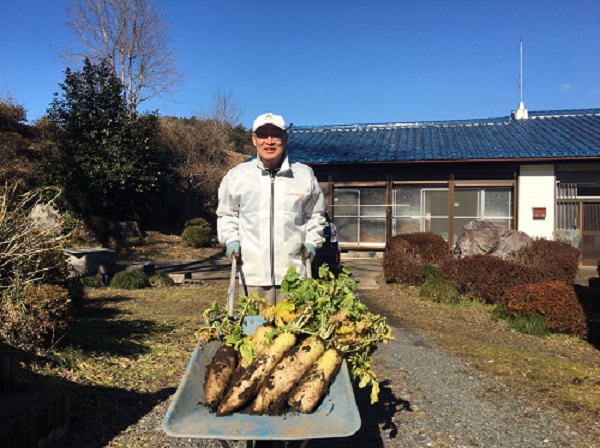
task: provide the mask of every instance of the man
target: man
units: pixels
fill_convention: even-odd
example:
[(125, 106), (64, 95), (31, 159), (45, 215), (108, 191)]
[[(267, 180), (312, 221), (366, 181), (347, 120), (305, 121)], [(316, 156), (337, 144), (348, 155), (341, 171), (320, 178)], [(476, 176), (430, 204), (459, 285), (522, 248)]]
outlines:
[(244, 294), (256, 293), (274, 304), (283, 298), (280, 289), (281, 282), (289, 267), (294, 267), (302, 276), (306, 275), (304, 256), (314, 256), (317, 248), (322, 244), (323, 227), (325, 220), (326, 203), (321, 189), (311, 168), (303, 164), (290, 162), (285, 149), (288, 139), (284, 120), (281, 116), (266, 112), (254, 119), (252, 140), (257, 152), (257, 157), (230, 170), (223, 179), (219, 188), (219, 203), (217, 211), (217, 226), (219, 242), (226, 245), (226, 255), (230, 258), (241, 254), (240, 281), (248, 287)]

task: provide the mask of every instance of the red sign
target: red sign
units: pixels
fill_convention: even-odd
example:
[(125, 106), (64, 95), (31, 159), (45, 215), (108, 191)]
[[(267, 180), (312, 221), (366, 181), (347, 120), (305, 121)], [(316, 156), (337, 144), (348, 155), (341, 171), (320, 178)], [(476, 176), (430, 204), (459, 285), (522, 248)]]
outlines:
[(544, 207), (533, 207), (533, 219), (545, 219), (546, 217), (546, 208)]

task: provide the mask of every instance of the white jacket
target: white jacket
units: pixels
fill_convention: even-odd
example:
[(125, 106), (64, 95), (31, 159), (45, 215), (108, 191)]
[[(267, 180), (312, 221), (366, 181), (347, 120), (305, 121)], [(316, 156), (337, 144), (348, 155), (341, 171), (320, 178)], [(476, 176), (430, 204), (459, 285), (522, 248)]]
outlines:
[(306, 276), (305, 267), (300, 256), (304, 244), (309, 243), (317, 247), (322, 246), (323, 226), (325, 222), (326, 201), (316, 178), (311, 168), (301, 163), (290, 164), (285, 154), (281, 169), (273, 175), (266, 169), (258, 157), (239, 165), (228, 172), (221, 182), (218, 194), (219, 204), (217, 210), (217, 230), (219, 242), (225, 244), (235, 240), (240, 242), (242, 263), (240, 280), (251, 286), (265, 286), (280, 285), (289, 267), (294, 266), (301, 276)]

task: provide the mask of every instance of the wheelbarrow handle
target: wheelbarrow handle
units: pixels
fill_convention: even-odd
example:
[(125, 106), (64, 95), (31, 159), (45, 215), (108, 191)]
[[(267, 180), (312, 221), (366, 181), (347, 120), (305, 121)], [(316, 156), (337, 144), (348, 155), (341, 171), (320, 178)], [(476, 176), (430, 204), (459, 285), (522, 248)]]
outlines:
[(229, 288), (227, 296), (227, 310), (229, 315), (233, 317), (234, 311), (235, 287), (236, 278), (237, 262), (237, 256), (234, 254), (231, 259), (231, 268), (230, 281)]
[(306, 277), (308, 278), (312, 278), (312, 261), (310, 256), (307, 256), (305, 260), (306, 273)]

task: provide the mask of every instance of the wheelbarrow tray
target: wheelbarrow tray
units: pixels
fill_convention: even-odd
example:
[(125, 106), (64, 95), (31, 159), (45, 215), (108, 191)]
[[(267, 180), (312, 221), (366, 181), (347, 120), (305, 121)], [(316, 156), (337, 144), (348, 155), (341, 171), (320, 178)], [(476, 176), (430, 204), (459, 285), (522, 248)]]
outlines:
[[(336, 378), (332, 384), (329, 393), (314, 413), (306, 414), (295, 412), (277, 416), (266, 416), (238, 413), (228, 416), (218, 416), (203, 404), (205, 400), (204, 387), (205, 374), (216, 351), (221, 344), (217, 340), (206, 344), (198, 344), (195, 349), (184, 373), (182, 379), (163, 420), (162, 426), (165, 432), (171, 436), (205, 439), (236, 440), (299, 440), (321, 438), (346, 437), (355, 433), (360, 427), (361, 423), (345, 359)], [(255, 328), (263, 322), (260, 317), (247, 322), (247, 333), (253, 334)]]

